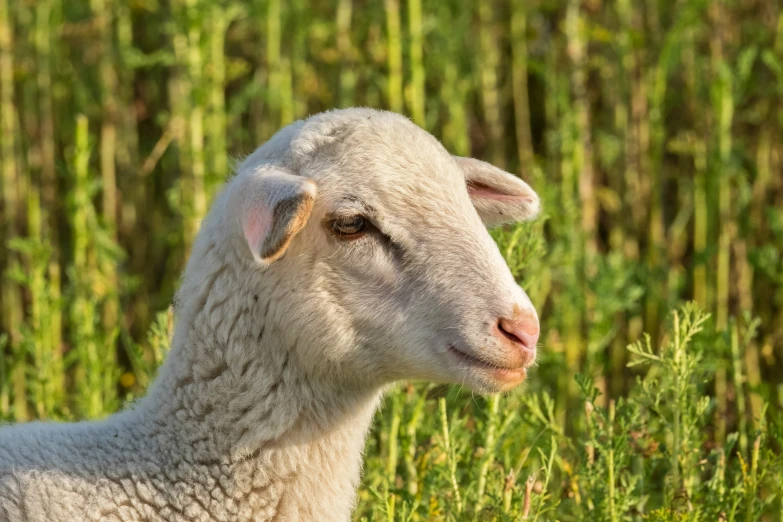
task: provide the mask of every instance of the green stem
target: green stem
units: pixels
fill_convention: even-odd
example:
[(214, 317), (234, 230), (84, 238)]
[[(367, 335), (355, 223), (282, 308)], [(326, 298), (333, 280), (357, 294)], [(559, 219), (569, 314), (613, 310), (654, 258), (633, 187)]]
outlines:
[(398, 442), (402, 411), (402, 403), (399, 394), (395, 394), (392, 399), (391, 418), (391, 423), (389, 429), (387, 443), (388, 441), (388, 449), (386, 469), (387, 475), (387, 484), (391, 487), (395, 487), (396, 471), (398, 460)]
[(505, 167), (504, 129), (501, 113), (501, 97), (498, 85), (497, 72), (500, 60), (498, 44), (495, 34), (495, 22), (492, 2), (484, 1), (478, 3), (478, 13), (480, 24), (479, 38), (481, 51), (479, 65), (481, 84), (481, 102), (488, 133), (489, 160), (495, 165), (501, 168)]
[(413, 122), (420, 126), (426, 128), (425, 98), (425, 70), (423, 62), (423, 44), (421, 0), (408, 0), (408, 21), (410, 36), (410, 61), (411, 75), (408, 102)]
[(512, 52), (512, 74), (513, 96), (516, 130), (517, 151), (520, 164), (520, 172), (524, 174), (532, 169), (534, 160), (532, 144), (528, 84), (527, 18), (527, 6), (525, 0), (512, 0), (512, 11), (510, 24), (511, 28)]
[(489, 398), (488, 403), (489, 408), (484, 443), (485, 454), (480, 467), (476, 496), (475, 512), (477, 516), (481, 512), (484, 505), (488, 471), (494, 461), (495, 457), (496, 436), (498, 419), (498, 415), (501, 397), (497, 394)]
[(451, 443), (448, 417), (445, 398), (441, 397), (439, 400), (439, 406), (441, 422), (441, 435), (443, 439), (443, 444), (449, 465), (449, 476), (451, 485), (456, 503), (457, 513), (461, 513), (463, 509), (462, 500), (456, 475), (456, 468), (457, 464), (456, 460), (455, 451)]
[[(11, 238), (17, 237), (21, 198), (19, 176), (16, 159), (17, 113), (14, 103), (14, 89), (13, 34), (8, 0), (0, 0), (0, 135), (0, 151), (3, 209), (2, 223), (3, 245)], [(29, 418), (26, 394), (26, 370), (25, 353), (22, 346), (19, 326), (22, 324), (22, 296), (19, 286), (6, 277), (1, 277), (0, 282), (2, 309), (2, 328), (9, 333), (9, 341), (13, 356), (10, 371), (13, 393), (13, 415), (15, 420), (23, 421)], [(5, 248), (0, 248), (0, 267), (8, 267), (16, 257)], [(6, 405), (10, 402), (7, 396), (1, 399)]]
[(608, 436), (609, 448), (607, 459), (608, 475), (609, 506), (610, 522), (615, 522), (618, 520), (616, 511), (615, 470), (614, 434), (615, 417), (616, 413), (614, 400), (609, 400), (609, 432)]
[(340, 107), (347, 107), (353, 104), (355, 99), (355, 89), (357, 78), (355, 67), (355, 53), (352, 42), (351, 35), (352, 0), (339, 0), (336, 17), (337, 35), (337, 46), (341, 59), (341, 63), (339, 77), (339, 103)]
[(386, 16), (387, 38), (387, 63), (388, 67), (387, 86), (387, 94), (389, 107), (391, 111), (401, 113), (403, 110), (403, 82), (402, 59), (401, 31), (400, 12), (399, 0), (384, 0)]

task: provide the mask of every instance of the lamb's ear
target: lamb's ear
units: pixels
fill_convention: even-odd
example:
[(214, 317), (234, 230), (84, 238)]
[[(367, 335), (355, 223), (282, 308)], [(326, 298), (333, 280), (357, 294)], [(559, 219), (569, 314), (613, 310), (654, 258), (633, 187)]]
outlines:
[(476, 159), (455, 156), (454, 158), (463, 171), (465, 176), (468, 192), (475, 208), (486, 226), (495, 226), (507, 223), (523, 221), (534, 218), (540, 212), (540, 198), (529, 185), (517, 177), (490, 164)]
[(255, 258), (266, 265), (281, 257), (296, 234), (305, 226), (310, 215), (317, 191), (316, 185), (313, 180), (292, 174), (279, 167), (264, 167), (246, 176), (235, 186), (230, 203), (236, 209), (241, 228), (248, 245)]

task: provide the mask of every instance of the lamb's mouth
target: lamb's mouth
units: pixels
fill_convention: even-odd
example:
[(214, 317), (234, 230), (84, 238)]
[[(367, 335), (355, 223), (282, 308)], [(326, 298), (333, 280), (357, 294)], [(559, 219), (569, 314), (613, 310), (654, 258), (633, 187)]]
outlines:
[(451, 344), (447, 350), (464, 364), (468, 364), (472, 368), (488, 373), (494, 378), (500, 381), (521, 381), (526, 375), (526, 368), (525, 364), (514, 367), (504, 365), (484, 360), (458, 349), (455, 345)]

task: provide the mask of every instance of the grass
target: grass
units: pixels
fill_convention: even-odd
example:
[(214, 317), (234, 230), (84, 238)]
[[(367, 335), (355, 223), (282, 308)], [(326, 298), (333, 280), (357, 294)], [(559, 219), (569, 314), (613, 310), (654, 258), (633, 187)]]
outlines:
[(337, 0), (329, 2), (262, 0), (0, 1), (0, 420), (101, 418), (144, 393), (166, 352), (171, 324), (169, 303), (200, 220), (235, 157), (249, 152), (291, 120), (333, 107), (362, 105), (399, 110), (436, 135), (455, 154), (479, 156), (522, 176), (542, 194), (545, 212), (537, 222), (492, 231), (513, 272), (540, 311), (543, 329), (540, 362), (523, 389), (499, 397), (481, 398), (458, 388), (403, 382), (388, 394), (370, 436), (356, 520), (529, 520), (783, 521), (782, 405), (783, 399), (783, 12), (778, 1), (744, 0), (577, 1)]
[[(626, 395), (604, 401), (593, 377), (582, 374), (572, 376), (583, 408), (569, 413), (571, 429), (558, 419), (556, 400), (546, 391), (534, 392), (529, 388), (523, 392), (487, 398), (473, 397), (453, 388), (426, 386), (404, 386), (389, 395), (367, 447), (368, 456), (358, 515), (360, 519), (375, 520), (668, 520), (778, 520), (779, 513), (781, 455), (776, 449), (782, 441), (779, 425), (766, 422), (767, 404), (752, 428), (731, 432), (722, 446), (715, 443), (715, 398), (710, 395), (710, 383), (726, 332), (716, 332), (709, 315), (693, 302), (678, 307), (669, 316), (661, 345), (653, 345), (650, 336), (628, 346), (629, 367), (644, 369)], [(756, 325), (732, 325), (729, 337), (750, 338)], [(417, 451), (399, 452), (396, 448), (414, 445)]]

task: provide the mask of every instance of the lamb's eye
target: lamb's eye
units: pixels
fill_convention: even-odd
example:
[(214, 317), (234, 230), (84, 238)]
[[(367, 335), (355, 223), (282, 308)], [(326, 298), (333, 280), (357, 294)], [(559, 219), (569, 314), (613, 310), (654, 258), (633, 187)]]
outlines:
[(367, 222), (365, 218), (358, 215), (353, 216), (339, 217), (332, 221), (332, 230), (340, 239), (354, 239), (359, 237), (365, 233), (367, 228)]

